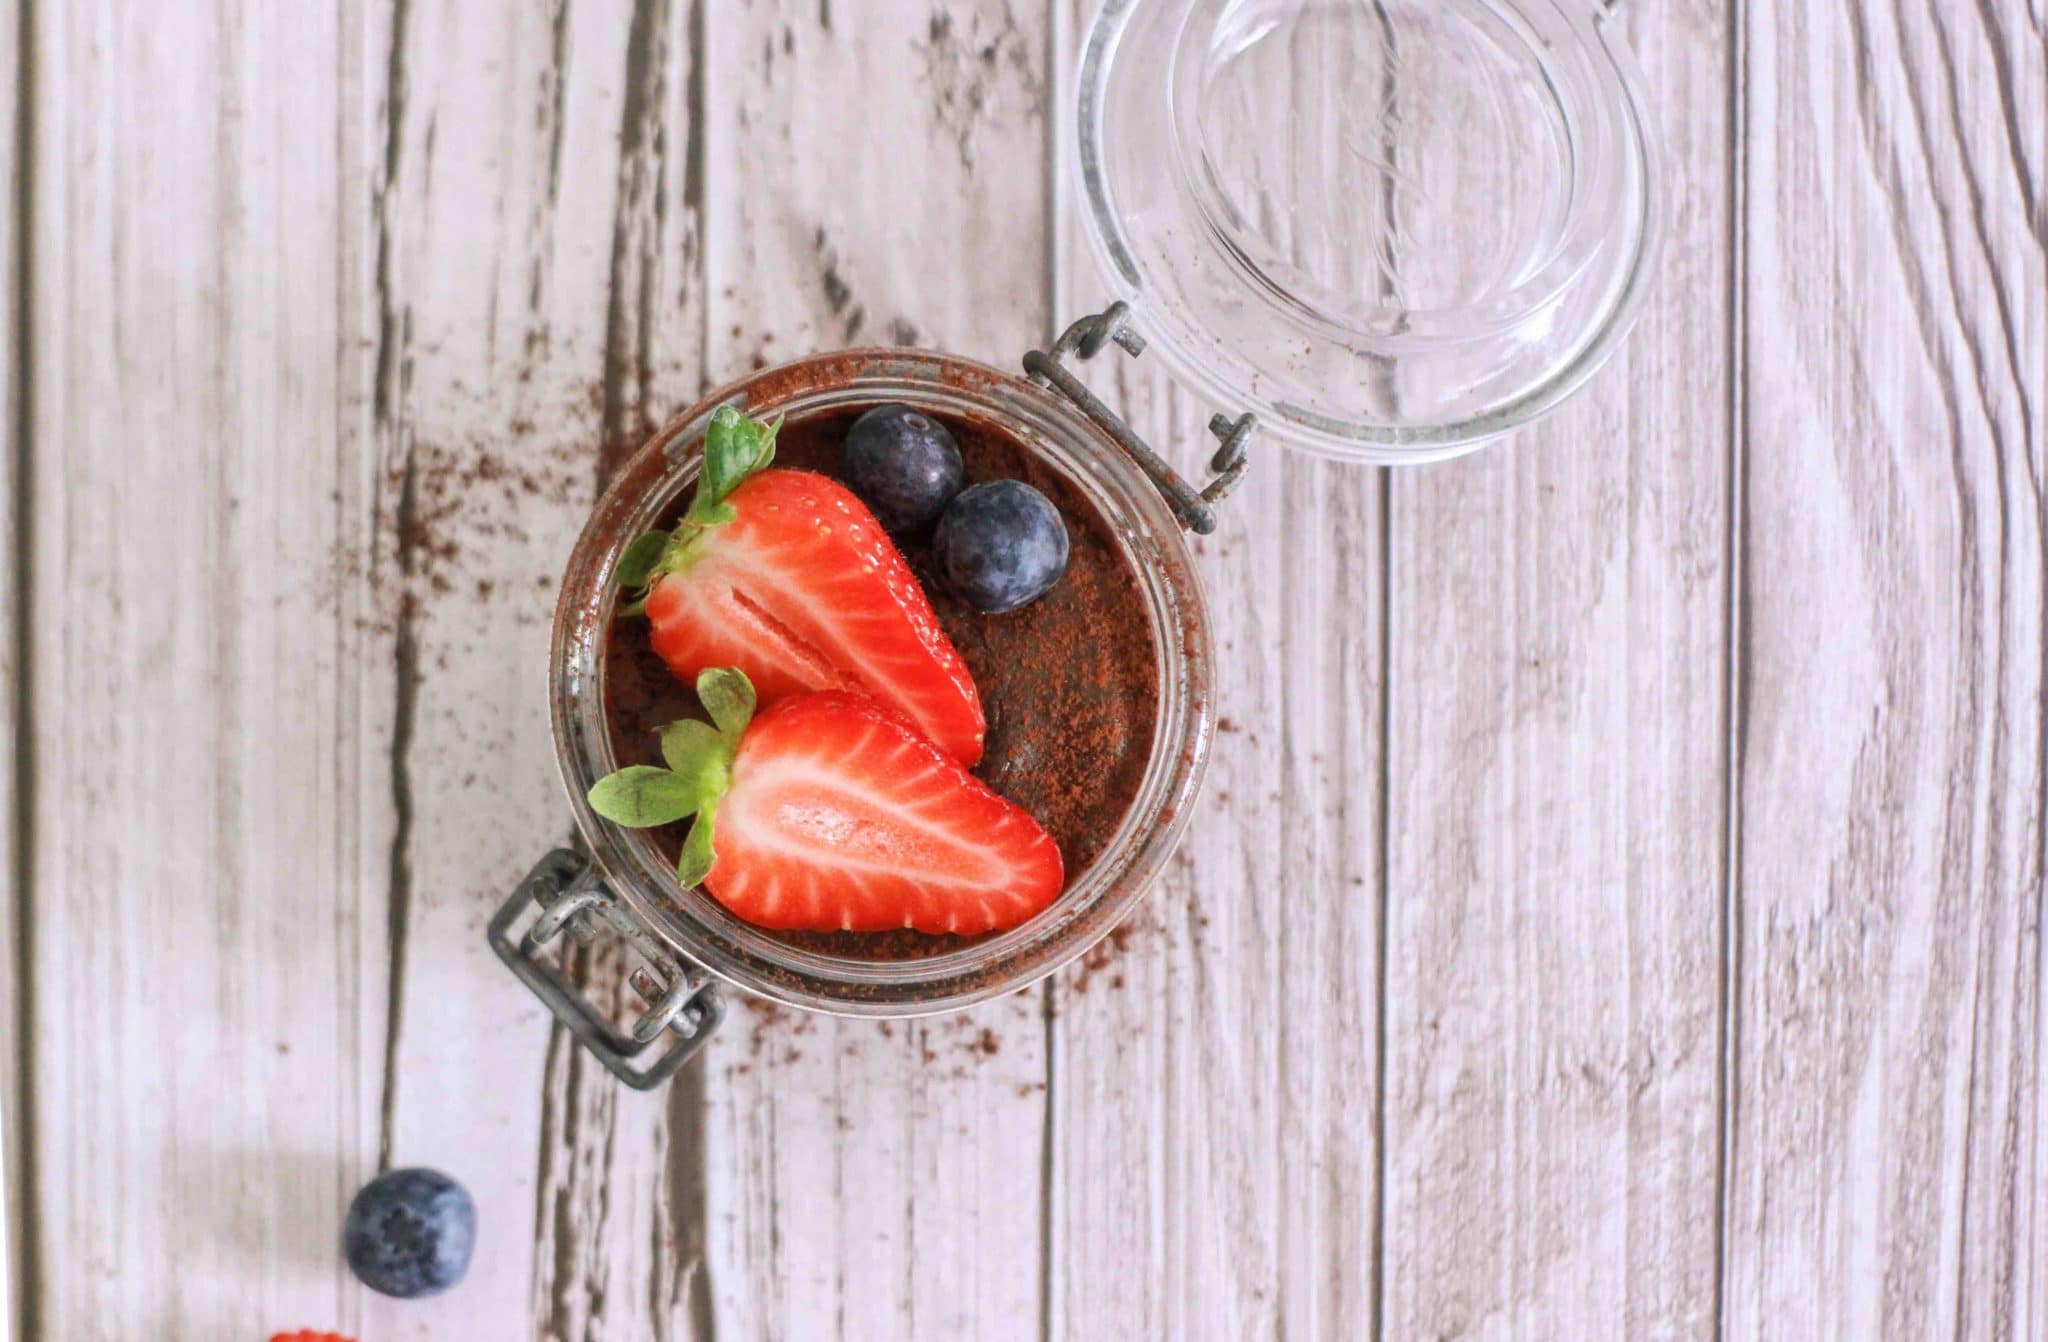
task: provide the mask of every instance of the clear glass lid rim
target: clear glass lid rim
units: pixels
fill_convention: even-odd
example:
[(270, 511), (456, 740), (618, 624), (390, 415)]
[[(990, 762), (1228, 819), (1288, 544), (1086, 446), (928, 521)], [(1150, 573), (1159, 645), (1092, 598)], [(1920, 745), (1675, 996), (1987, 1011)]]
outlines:
[[(1349, 461), (1410, 462), (1450, 457), (1508, 432), (1555, 407), (1598, 369), (1633, 323), (1660, 240), (1662, 204), (1655, 173), (1655, 146), (1628, 52), (1600, 10), (1589, 2), (1570, 11), (1613, 118), (1612, 143), (1599, 147), (1617, 199), (1620, 225), (1599, 241), (1610, 254), (1583, 258), (1575, 266), (1583, 281), (1602, 285), (1582, 295), (1587, 313), (1574, 322), (1574, 335), (1535, 373), (1470, 411), (1411, 419), (1333, 414), (1330, 406), (1303, 405), (1279, 391), (1289, 380), (1230, 353), (1228, 334), (1202, 328), (1198, 317), (1176, 310), (1174, 295), (1153, 295), (1125, 237), (1105, 156), (1103, 119), (1109, 79), (1125, 26), (1144, 6), (1164, 3), (1190, 6), (1193, 0), (1108, 0), (1084, 41), (1077, 84), (1076, 169), (1087, 207), (1090, 241), (1117, 296), (1127, 299), (1163, 357), (1191, 382), (1221, 401), (1250, 404), (1280, 439), (1315, 453)], [(1376, 359), (1425, 359), (1458, 348), (1459, 341), (1412, 334), (1394, 348), (1365, 352)], [(1360, 344), (1349, 331), (1321, 331), (1294, 315), (1303, 339), (1324, 338), (1354, 352)], [(1513, 341), (1522, 333), (1479, 330), (1464, 333), (1466, 348), (1489, 339)], [(1562, 15), (1559, 0), (1535, 0)]]

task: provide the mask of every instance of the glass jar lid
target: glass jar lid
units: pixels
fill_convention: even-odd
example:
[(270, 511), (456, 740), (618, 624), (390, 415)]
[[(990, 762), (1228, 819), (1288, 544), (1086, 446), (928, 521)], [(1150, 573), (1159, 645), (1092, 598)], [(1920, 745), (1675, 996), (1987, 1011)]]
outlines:
[(1266, 430), (1312, 452), (1355, 461), (1398, 462), (1450, 456), (1525, 423), (1556, 405), (1600, 366), (1626, 330), (1644, 288), (1657, 228), (1650, 138), (1624, 49), (1596, 0), (1107, 0), (1084, 45), (1079, 87), (1079, 163), (1091, 227), (1108, 275), (1157, 349), (1191, 382), (1232, 409), (1253, 409)]

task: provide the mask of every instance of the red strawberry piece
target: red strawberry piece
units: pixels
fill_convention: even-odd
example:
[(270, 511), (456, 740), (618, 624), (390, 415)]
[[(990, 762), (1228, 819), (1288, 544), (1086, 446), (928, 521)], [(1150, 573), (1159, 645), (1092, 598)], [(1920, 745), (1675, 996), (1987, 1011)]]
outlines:
[(752, 717), (753, 692), (740, 672), (713, 668), (698, 679), (699, 693), (717, 726), (683, 721), (663, 731), (663, 752), (671, 767), (632, 766), (597, 782), (589, 794), (594, 810), (619, 823), (645, 827), (697, 816), (683, 847), (679, 876), (704, 888), (737, 916), (764, 928), (875, 932), (906, 927), (929, 933), (975, 934), (1014, 927), (1048, 907), (1064, 887), (1059, 848), (1038, 823), (872, 699), (839, 691), (792, 695)]
[(866, 506), (837, 481), (809, 472), (759, 469), (772, 457), (772, 431), (721, 410), (707, 437), (705, 476), (689, 513), (644, 573), (621, 562), (622, 581), (650, 583), (643, 607), (652, 627), (652, 646), (679, 679), (692, 683), (706, 668), (737, 667), (751, 679), (764, 704), (807, 691), (840, 690), (863, 694), (890, 709), (955, 759), (970, 766), (982, 756), (985, 722), (976, 686), (902, 555)]
[(731, 767), (731, 787), (717, 807), (713, 862), (704, 887), (737, 916), (766, 928), (865, 931), (910, 927), (924, 932), (974, 934), (1016, 926), (1047, 907), (1063, 888), (1063, 865), (1057, 845), (1032, 817), (994, 792), (870, 700), (842, 693), (819, 693), (785, 700), (762, 714), (746, 732)]

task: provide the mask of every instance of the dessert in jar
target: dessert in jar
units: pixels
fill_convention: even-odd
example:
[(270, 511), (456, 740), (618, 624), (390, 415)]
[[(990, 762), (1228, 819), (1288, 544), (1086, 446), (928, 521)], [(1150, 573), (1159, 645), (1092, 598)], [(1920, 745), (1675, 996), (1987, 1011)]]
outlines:
[[(578, 542), (564, 574), (551, 643), (552, 707), (559, 761), (585, 852), (556, 851), (537, 866), (491, 926), (493, 946), (615, 1072), (635, 1085), (658, 1084), (717, 1024), (719, 980), (793, 1006), (856, 1015), (908, 1015), (959, 1007), (1026, 985), (1084, 952), (1120, 920), (1163, 867), (1191, 816), (1214, 725), (1208, 614), (1183, 527), (1213, 525), (1212, 508), (1243, 471), (1249, 421), (1223, 423), (1206, 498), (1173, 476), (1064, 373), (1063, 358), (1114, 340), (1118, 321), (1086, 321), (1031, 361), (1084, 400), (961, 358), (899, 349), (846, 350), (768, 369), (716, 391), (665, 427), (615, 477)], [(978, 610), (941, 561), (951, 513), (990, 487), (1026, 487), (1051, 506), (1066, 541), (1057, 581), (1007, 610)], [(890, 533), (839, 477), (854, 423), (882, 407), (900, 407), (945, 430), (959, 449), (962, 480), (945, 517)], [(859, 849), (863, 829), (925, 825), (936, 848), (1027, 869), (1018, 908), (947, 924), (948, 913), (1017, 894), (1005, 879), (957, 891), (931, 869), (879, 870), (870, 844), (865, 869), (830, 871), (830, 844), (777, 826), (782, 812), (814, 813), (829, 801), (840, 836)], [(651, 1006), (630, 1032), (602, 1021), (540, 950), (564, 932), (626, 937), (645, 962), (634, 983)], [(707, 447), (738, 424), (774, 441), (774, 461), (707, 507), (699, 501)], [(923, 876), (934, 906), (890, 905), (894, 927), (876, 927), (862, 888)], [(622, 772), (658, 793), (654, 808), (631, 815), (605, 800)], [(1026, 835), (972, 853), (974, 835), (1028, 826), (1055, 852), (1052, 878)], [(701, 771), (716, 794), (705, 852), (692, 852)], [(869, 609), (876, 581), (895, 581), (897, 604), (930, 621)], [(962, 725), (965, 689), (945, 689), (956, 664), (977, 704), (980, 725)], [(938, 793), (986, 792), (963, 820)], [(671, 573), (647, 580), (677, 536), (689, 537)], [(741, 672), (746, 686), (705, 684), (705, 673)], [(756, 701), (721, 716), (718, 697)]]
[[(974, 687), (985, 723), (973, 774), (1042, 825), (1068, 871), (1084, 871), (1108, 844), (1139, 790), (1158, 712), (1157, 655), (1135, 570), (1118, 546), (1111, 526), (1078, 489), (989, 424), (910, 412), (911, 422), (932, 425), (957, 452), (960, 488), (1017, 481), (1051, 503), (1067, 551), (1064, 567), (1048, 591), (994, 615), (947, 586), (934, 545), (937, 515), (895, 532), (895, 542)], [(661, 729), (702, 711), (692, 686), (675, 674), (636, 621), (615, 618), (609, 632), (603, 675), (603, 701), (614, 761), (619, 765), (661, 766)], [(782, 929), (784, 941), (823, 954), (878, 960), (916, 958), (963, 947), (977, 934), (907, 926), (859, 931), (833, 927), (829, 916), (823, 926)], [(776, 436), (774, 468), (838, 477), (850, 430), (902, 404), (860, 410), (852, 408), (782, 423)], [(673, 825), (650, 834), (658, 850), (679, 860), (684, 833)], [(672, 504), (662, 521), (673, 526), (681, 510)]]

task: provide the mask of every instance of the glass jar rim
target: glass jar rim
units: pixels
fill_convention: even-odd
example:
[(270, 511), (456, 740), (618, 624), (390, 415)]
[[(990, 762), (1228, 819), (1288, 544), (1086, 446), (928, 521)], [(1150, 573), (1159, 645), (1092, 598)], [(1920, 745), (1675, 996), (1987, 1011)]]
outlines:
[[(1253, 409), (1267, 432), (1289, 447), (1347, 462), (1414, 464), (1460, 455), (1549, 413), (1602, 367), (1631, 328), (1650, 284), (1662, 229), (1654, 139), (1629, 53), (1603, 10), (1588, 0), (1425, 0), (1438, 28), (1453, 30), (1460, 14), (1492, 16), (1542, 76), (1526, 83), (1574, 103), (1578, 141), (1557, 157), (1566, 178), (1552, 236), (1490, 301), (1448, 312), (1394, 302), (1366, 323), (1305, 300), (1236, 245), (1219, 218), (1190, 110), (1208, 30), (1251, 16), (1265, 25), (1331, 9), (1312, 0), (1105, 0), (1083, 41), (1076, 87), (1076, 167), (1090, 242), (1114, 295), (1130, 304), (1134, 322), (1177, 375), (1207, 397)], [(1366, 269), (1355, 255), (1335, 265)]]
[[(970, 360), (926, 351), (871, 347), (817, 355), (756, 372), (712, 392), (653, 436), (613, 479), (579, 538), (565, 571), (550, 643), (551, 703), (558, 763), (579, 831), (612, 889), (662, 942), (728, 982), (785, 1005), (842, 1015), (896, 1017), (952, 1010), (1024, 987), (1088, 951), (1125, 916), (1163, 870), (1190, 819), (1213, 736), (1212, 647), (1205, 596), (1185, 538), (1157, 489), (1120, 449), (1074, 408), (1032, 383)], [(1155, 730), (1138, 794), (1103, 850), (1046, 911), (1022, 926), (934, 956), (905, 960), (858, 960), (805, 950), (732, 916), (705, 893), (682, 887), (669, 860), (646, 835), (598, 818), (586, 800), (590, 784), (616, 767), (604, 711), (603, 658), (616, 598), (612, 575), (622, 552), (694, 478), (710, 413), (728, 403), (758, 415), (805, 415), (889, 400), (981, 419), (1056, 470), (1102, 514), (1139, 583), (1153, 627), (1159, 694)]]

